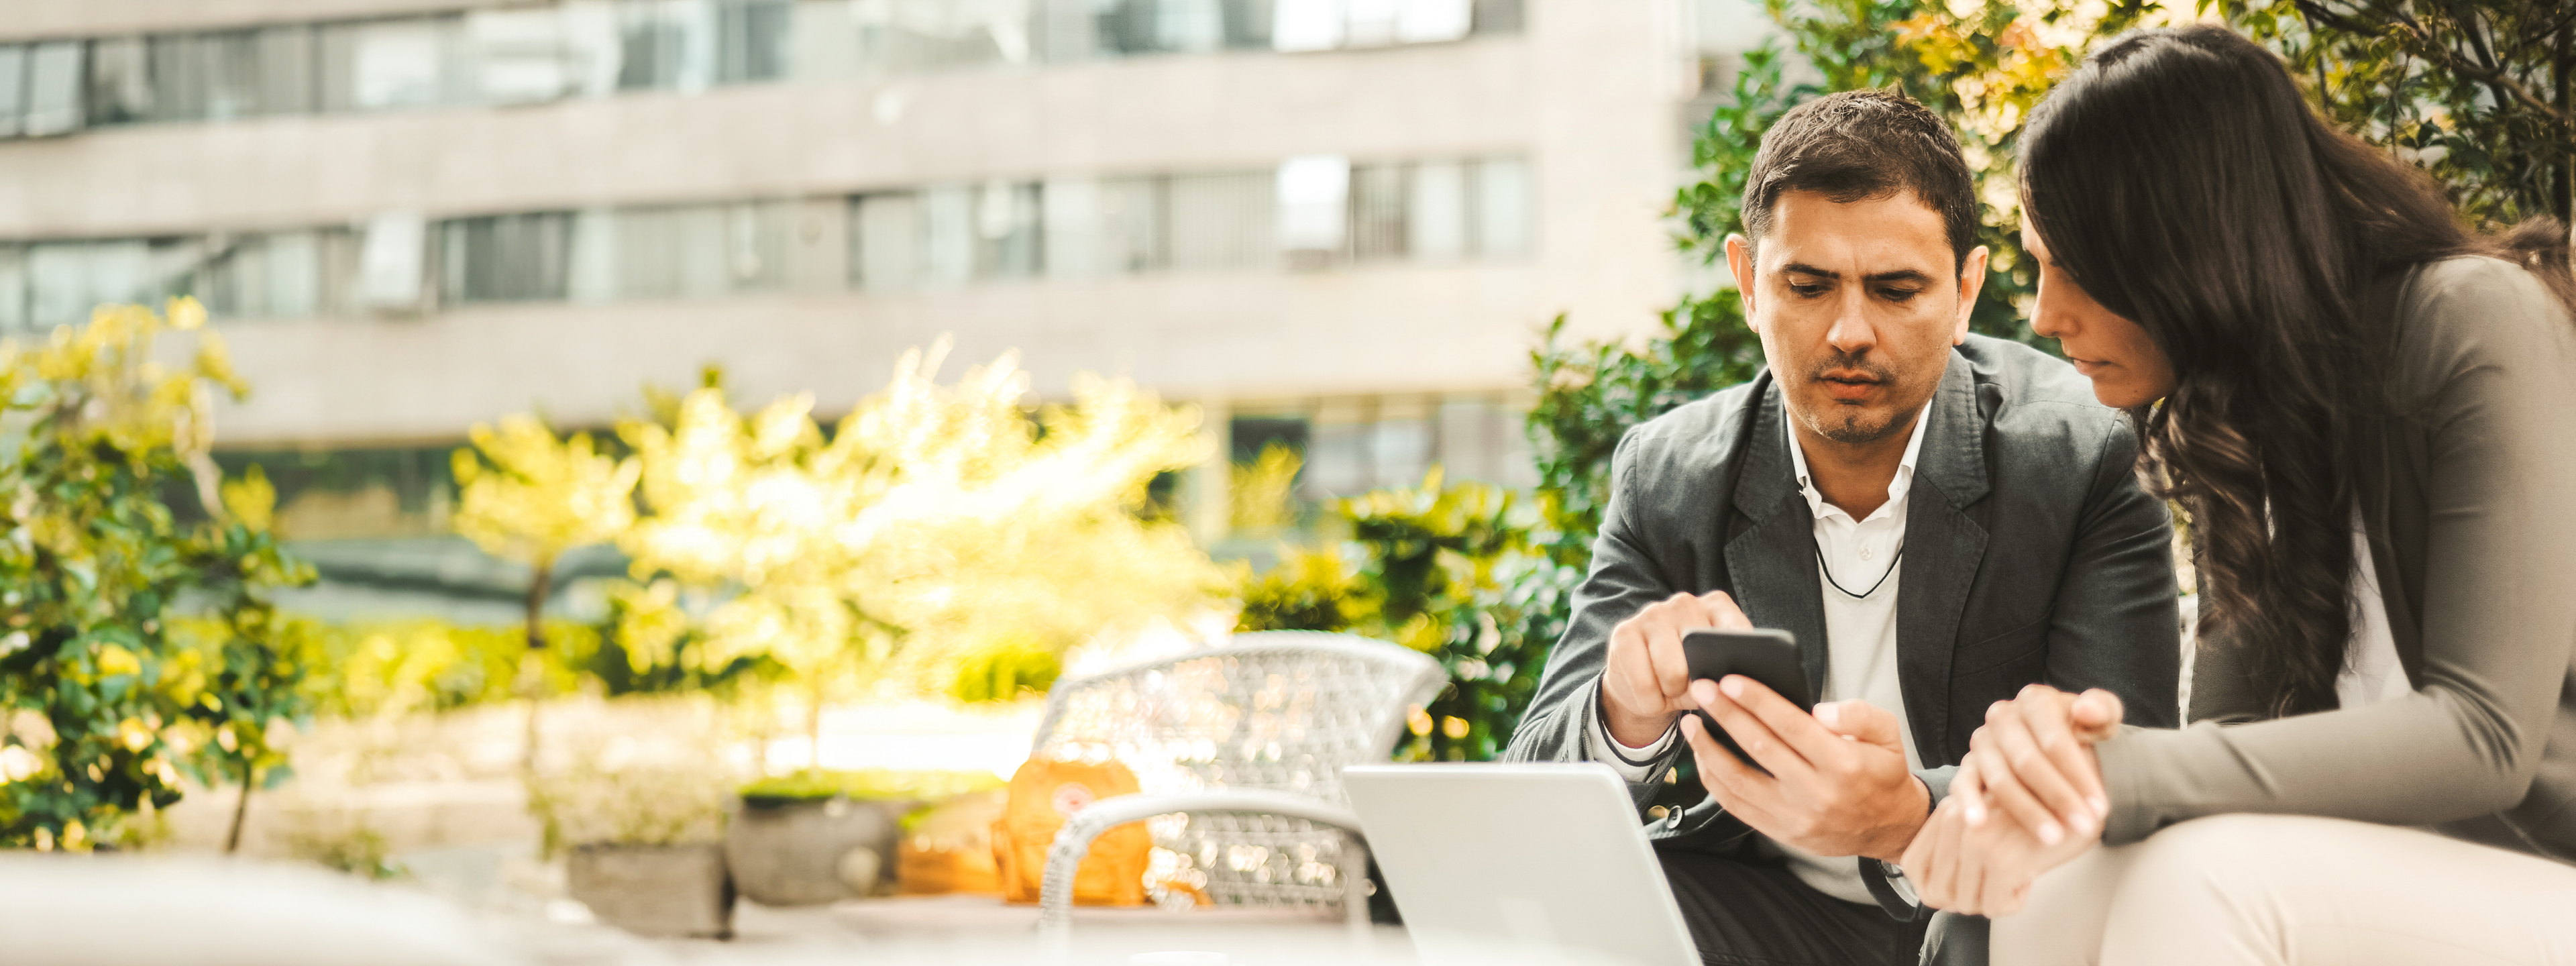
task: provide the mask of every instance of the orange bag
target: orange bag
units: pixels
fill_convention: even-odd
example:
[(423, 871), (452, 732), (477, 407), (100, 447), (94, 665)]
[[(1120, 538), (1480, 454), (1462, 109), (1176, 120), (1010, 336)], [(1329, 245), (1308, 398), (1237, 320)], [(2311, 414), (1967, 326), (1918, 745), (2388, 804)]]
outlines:
[[(1039, 902), (1048, 849), (1067, 818), (1099, 799), (1138, 792), (1139, 786), (1131, 771), (1114, 761), (1092, 764), (1076, 761), (1032, 758), (1018, 769), (1010, 783), (1003, 817), (993, 826), (992, 844), (1002, 892), (1009, 903), (1032, 904)], [(1094, 839), (1075, 876), (1074, 901), (1078, 905), (1133, 906), (1146, 904), (1143, 880), (1152, 843), (1146, 826), (1140, 821), (1110, 829)]]

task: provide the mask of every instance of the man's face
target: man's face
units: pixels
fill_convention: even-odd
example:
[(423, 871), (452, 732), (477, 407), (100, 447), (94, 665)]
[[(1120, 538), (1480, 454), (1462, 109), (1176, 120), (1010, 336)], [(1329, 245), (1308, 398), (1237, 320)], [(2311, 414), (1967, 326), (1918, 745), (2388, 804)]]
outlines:
[(1936, 391), (1952, 346), (1962, 342), (1987, 259), (1984, 247), (1972, 251), (1963, 270), (1957, 270), (1941, 216), (1910, 192), (1840, 204), (1814, 192), (1790, 191), (1778, 198), (1771, 230), (1759, 246), (1757, 263), (1741, 237), (1728, 239), (1728, 257), (1746, 301), (1749, 323), (1757, 333), (1793, 418), (1813, 434), (1838, 443), (1867, 444), (1911, 429), (1911, 419)]

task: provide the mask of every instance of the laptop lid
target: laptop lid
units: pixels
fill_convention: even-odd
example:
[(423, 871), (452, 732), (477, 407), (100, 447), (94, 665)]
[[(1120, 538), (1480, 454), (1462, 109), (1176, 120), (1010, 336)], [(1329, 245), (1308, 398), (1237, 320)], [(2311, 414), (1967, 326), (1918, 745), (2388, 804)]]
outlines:
[(1344, 769), (1344, 785), (1423, 964), (1487, 961), (1497, 947), (1529, 952), (1545, 946), (1581, 962), (1624, 962), (1642, 966), (1695, 966), (1700, 961), (1623, 781), (1604, 764), (1450, 764), (1355, 766)]

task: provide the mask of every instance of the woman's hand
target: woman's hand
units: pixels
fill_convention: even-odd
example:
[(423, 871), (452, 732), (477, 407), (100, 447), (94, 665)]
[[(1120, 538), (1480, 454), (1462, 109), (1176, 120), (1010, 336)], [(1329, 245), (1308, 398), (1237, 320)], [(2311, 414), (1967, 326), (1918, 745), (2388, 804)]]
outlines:
[(1990, 706), (1986, 724), (1973, 735), (1968, 758), (1950, 786), (1950, 797), (1959, 802), (1962, 821), (1971, 829), (1988, 823), (1990, 810), (2006, 813), (2047, 848), (2072, 839), (2097, 839), (2110, 809), (2092, 745), (2116, 734), (2123, 710), (2117, 695), (2097, 688), (2074, 696), (2040, 684), (2025, 687), (2017, 698)]
[[(2010, 915), (2022, 909), (2035, 878), (2091, 848), (2099, 841), (2091, 836), (2063, 837), (2053, 843), (2041, 841), (2040, 837), (2010, 814), (1989, 816), (1982, 822), (1970, 823), (1965, 802), (1955, 794), (1944, 800), (1907, 849), (1900, 863), (1924, 905), (1961, 913), (1993, 917)], [(1981, 781), (1980, 763), (1993, 757), (1972, 752), (1953, 780)]]

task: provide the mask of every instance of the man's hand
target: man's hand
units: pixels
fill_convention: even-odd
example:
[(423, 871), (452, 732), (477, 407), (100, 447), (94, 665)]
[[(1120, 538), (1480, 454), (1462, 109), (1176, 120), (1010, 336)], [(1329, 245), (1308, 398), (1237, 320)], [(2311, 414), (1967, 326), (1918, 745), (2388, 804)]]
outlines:
[(1613, 738), (1626, 747), (1643, 748), (1660, 740), (1680, 714), (1699, 706), (1690, 698), (1688, 670), (1680, 639), (1689, 631), (1709, 628), (1751, 629), (1752, 625), (1726, 593), (1714, 591), (1704, 595), (1679, 594), (1648, 606), (1613, 628), (1601, 685), (1603, 719)]
[(1694, 716), (1681, 726), (1695, 753), (1699, 774), (1711, 794), (1732, 814), (1776, 841), (1825, 856), (1857, 855), (1895, 862), (1929, 815), (1929, 790), (1909, 772), (1896, 716), (1860, 700), (1819, 704), (1812, 717), (1760, 683), (1732, 674), (1720, 682), (1692, 681), (1693, 696), (1769, 775), (1742, 762), (1715, 742)]

